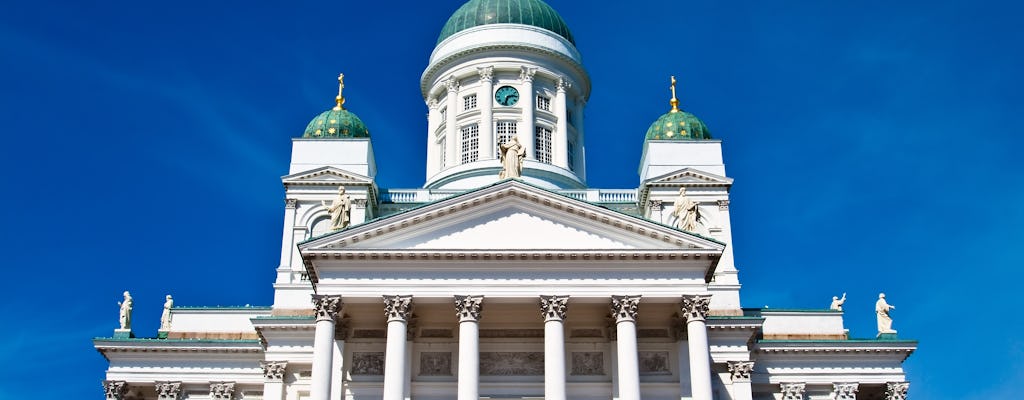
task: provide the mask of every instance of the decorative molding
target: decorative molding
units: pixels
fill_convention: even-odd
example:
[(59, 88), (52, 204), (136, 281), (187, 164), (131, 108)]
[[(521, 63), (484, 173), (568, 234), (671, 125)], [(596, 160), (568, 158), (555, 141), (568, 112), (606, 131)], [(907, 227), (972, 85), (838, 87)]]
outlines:
[(601, 376), (605, 375), (604, 368), (604, 358), (602, 352), (571, 352), (571, 375), (580, 376)]
[(154, 383), (158, 395), (157, 398), (159, 399), (176, 400), (181, 398), (182, 390), (180, 381), (169, 382), (165, 381), (159, 381)]
[(479, 321), (482, 308), (482, 303), (485, 296), (479, 295), (467, 295), (465, 296), (459, 295), (454, 296), (455, 301), (456, 315), (460, 322), (474, 322)]
[(312, 294), (312, 301), (314, 305), (314, 310), (317, 321), (324, 321), (322, 320), (334, 321), (337, 317), (342, 308), (342, 297), (339, 295), (324, 295)]
[(648, 376), (653, 375), (671, 375), (671, 370), (669, 366), (669, 353), (665, 351), (640, 351), (638, 353), (639, 371), (640, 375)]
[(298, 200), (293, 198), (286, 198), (285, 201), (286, 205), (286, 209), (293, 209), (297, 208), (297, 206)]
[[(532, 82), (537, 70), (537, 68), (522, 66), (521, 69), (520, 79), (524, 82)], [(527, 95), (533, 96), (532, 93)]]
[(803, 400), (806, 387), (806, 383), (781, 383), (780, 386), (782, 396), (782, 400)]
[(856, 394), (858, 390), (858, 383), (834, 383), (833, 386), (832, 400), (856, 400)]
[[(444, 83), (449, 93), (454, 93), (458, 91), (460, 87), (459, 81), (452, 74), (448, 79), (444, 81)], [(455, 110), (449, 110), (450, 113)]]
[(104, 390), (106, 400), (124, 400), (128, 390), (127, 381), (105, 380), (102, 383)]
[(562, 296), (552, 295), (550, 296), (540, 296), (540, 308), (545, 321), (562, 321), (566, 318), (567, 310), (567, 303), (569, 299), (569, 296)]
[(710, 295), (683, 295), (681, 303), (681, 314), (688, 322), (697, 321), (703, 321), (707, 318), (711, 297)]
[(616, 323), (627, 321), (635, 322), (638, 312), (638, 306), (641, 296), (620, 296), (616, 295), (612, 296), (611, 311)]
[(477, 67), (477, 71), (480, 77), (480, 80), (486, 82), (491, 82), (493, 79), (493, 73), (494, 69), (493, 66), (488, 66), (486, 67)]
[(544, 352), (481, 352), (479, 355), (479, 374), (482, 376), (531, 376), (544, 375)]
[(267, 361), (260, 363), (265, 379), (268, 380), (279, 381), (284, 379), (284, 375), (287, 367), (287, 362), (283, 361)]
[(424, 376), (452, 376), (452, 352), (420, 352), (420, 362), (419, 375)]
[(229, 400), (233, 398), (235, 390), (235, 382), (210, 382), (210, 397), (213, 399), (224, 399)]
[(384, 295), (383, 297), (385, 305), (385, 313), (388, 322), (399, 320), (400, 321), (406, 321), (409, 317), (411, 313), (412, 303), (412, 295)]
[(352, 352), (352, 359), (353, 361), (351, 375), (384, 375), (385, 353), (383, 352)]
[(728, 373), (729, 371), (733, 382), (750, 382), (754, 365), (754, 361), (728, 361), (727, 363)]
[(910, 382), (886, 382), (885, 400), (906, 400)]
[(720, 211), (725, 211), (729, 210), (729, 206), (730, 202), (729, 200), (718, 200), (717, 202)]
[(563, 76), (559, 76), (556, 81), (556, 89), (563, 92), (572, 86), (571, 82), (565, 77)]

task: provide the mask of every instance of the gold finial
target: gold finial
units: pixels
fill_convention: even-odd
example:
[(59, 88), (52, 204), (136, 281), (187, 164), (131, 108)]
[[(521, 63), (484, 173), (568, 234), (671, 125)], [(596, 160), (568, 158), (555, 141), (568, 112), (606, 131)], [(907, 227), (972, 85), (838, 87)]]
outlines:
[(672, 93), (672, 97), (670, 103), (672, 107), (671, 112), (679, 112), (678, 105), (678, 100), (676, 97), (676, 90), (675, 86), (677, 82), (673, 74), (671, 77), (671, 86), (670, 88)]
[(344, 74), (339, 74), (338, 78), (339, 86), (338, 94), (336, 98), (336, 105), (333, 110), (344, 110), (343, 104), (346, 103), (342, 93), (344, 88), (344, 84), (343, 80), (344, 78)]

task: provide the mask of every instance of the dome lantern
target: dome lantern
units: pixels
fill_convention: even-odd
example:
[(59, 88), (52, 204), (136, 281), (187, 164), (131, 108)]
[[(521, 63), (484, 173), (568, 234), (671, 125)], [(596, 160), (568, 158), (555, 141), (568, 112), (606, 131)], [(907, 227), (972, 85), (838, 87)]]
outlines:
[(363, 138), (369, 137), (369, 131), (363, 122), (354, 114), (344, 108), (345, 99), (343, 95), (344, 83), (344, 74), (339, 74), (338, 79), (339, 85), (338, 94), (335, 99), (335, 106), (331, 109), (323, 112), (309, 122), (301, 138), (324, 139), (340, 139)]

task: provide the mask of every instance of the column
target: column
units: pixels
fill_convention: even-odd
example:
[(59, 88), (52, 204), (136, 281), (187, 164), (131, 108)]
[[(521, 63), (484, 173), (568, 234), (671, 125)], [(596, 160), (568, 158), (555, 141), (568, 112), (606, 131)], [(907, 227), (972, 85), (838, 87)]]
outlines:
[(568, 117), (566, 95), (566, 91), (572, 84), (564, 77), (559, 77), (556, 82), (555, 110), (557, 119), (556, 126), (556, 131), (553, 138), (552, 160), (555, 165), (566, 169), (570, 169), (568, 165)]
[(439, 171), (440, 156), (436, 140), (436, 135), (437, 129), (441, 124), (440, 120), (439, 105), (437, 100), (432, 94), (428, 94), (429, 98), (426, 102), (428, 109), (428, 131), (426, 136), (427, 140), (426, 173), (426, 179), (428, 179)]
[(455, 305), (457, 317), (459, 321), (458, 396), (458, 400), (479, 400), (479, 330), (478, 323), (482, 307), (483, 296), (455, 296)]
[(569, 296), (540, 296), (540, 306), (545, 322), (544, 345), (545, 375), (545, 400), (566, 400), (566, 376), (565, 353), (564, 324)]
[(575, 142), (577, 151), (576, 152), (576, 169), (575, 171), (582, 181), (586, 182), (586, 167), (585, 146), (584, 123), (584, 108), (585, 102), (584, 97), (580, 96), (576, 98), (574, 115), (576, 120), (574, 127), (575, 127), (577, 137)]
[(496, 146), (494, 143), (493, 103), (494, 99), (493, 82), (493, 66), (477, 68), (481, 83), (481, 87), (477, 96), (481, 113), (481, 121), (479, 127), (479, 160), (495, 159), (495, 150)]
[(332, 370), (334, 347), (335, 321), (342, 306), (341, 296), (335, 295), (323, 295), (313, 294), (312, 298), (316, 318), (314, 338), (312, 373), (310, 396), (311, 400), (328, 400), (331, 392)]
[(640, 400), (640, 393), (636, 326), (635, 321), (637, 316), (638, 306), (641, 296), (612, 296), (611, 311), (616, 323), (619, 398), (623, 400)]
[(452, 75), (444, 82), (447, 89), (447, 100), (445, 144), (445, 169), (459, 164), (459, 159), (457, 159), (457, 148), (460, 138), (457, 132), (456, 118), (458, 113), (458, 93), (460, 86), (459, 81)]
[(284, 384), (283, 380), (287, 366), (287, 362), (281, 361), (260, 362), (264, 375), (264, 383), (263, 400), (284, 400)]
[(856, 400), (856, 392), (857, 394), (859, 383), (834, 383), (833, 386), (834, 388), (831, 397), (834, 400)]
[(519, 103), (522, 109), (522, 120), (518, 125), (518, 134), (520, 143), (523, 145), (527, 159), (536, 159), (534, 151), (535, 143), (534, 103), (535, 99), (535, 95), (533, 87), (533, 79), (537, 69), (524, 66), (521, 69), (521, 90)]
[[(412, 295), (394, 296), (384, 295), (384, 299), (387, 322), (387, 340), (385, 358), (385, 370), (383, 394), (383, 400), (404, 400), (404, 394), (406, 363), (406, 335), (407, 321), (411, 314), (412, 300)], [(449, 118), (454, 117), (449, 114)]]
[(412, 362), (414, 351), (414, 344), (416, 325), (418, 320), (415, 315), (411, 315), (407, 320), (406, 329), (406, 338), (405, 369), (404, 373), (405, 377), (403, 392), (405, 400), (411, 400), (412, 372)]
[(672, 318), (672, 333), (676, 341), (677, 361), (677, 368), (679, 379), (679, 395), (680, 399), (692, 399), (689, 375), (690, 377), (689, 354), (686, 327), (686, 320), (677, 314)]
[(106, 400), (124, 400), (128, 389), (127, 383), (126, 381), (104, 380), (102, 384), (104, 389)]
[(235, 382), (210, 382), (210, 399), (217, 399), (232, 400), (234, 396), (235, 390)]
[(803, 400), (806, 387), (806, 383), (780, 383), (781, 396), (782, 400)]
[(284, 216), (284, 222), (282, 238), (283, 238), (279, 268), (286, 267), (292, 265), (292, 259), (293, 253), (297, 252), (296, 247), (299, 238), (295, 238), (292, 234), (295, 224), (297, 205), (297, 199), (291, 198), (285, 198), (286, 206)]
[(164, 400), (177, 400), (182, 398), (182, 390), (180, 381), (171, 382), (165, 381), (155, 381), (155, 387), (157, 394), (157, 399)]
[(611, 365), (610, 369), (611, 381), (611, 387), (612, 391), (611, 396), (612, 400), (620, 400), (619, 391), (618, 355), (617, 352), (618, 347), (616, 326), (614, 318), (607, 318), (608, 325), (606, 329), (609, 340), (609, 349)]
[(754, 361), (729, 361), (727, 365), (731, 378), (732, 384), (732, 388), (731, 392), (733, 400), (752, 400), (751, 376), (754, 364)]
[(909, 387), (909, 382), (887, 382), (887, 384), (884, 399), (887, 400), (906, 400)]
[(691, 388), (694, 400), (710, 400), (712, 396), (710, 358), (709, 347), (705, 319), (708, 313), (711, 296), (707, 295), (690, 295), (682, 297), (681, 314), (687, 321), (687, 330), (689, 349)]
[(343, 314), (339, 313), (339, 318), (336, 319), (336, 324), (334, 332), (334, 340), (331, 375), (330, 399), (334, 400), (341, 399), (344, 388), (343, 384), (344, 376), (344, 353), (345, 343), (348, 337), (348, 331), (349, 319), (345, 318)]

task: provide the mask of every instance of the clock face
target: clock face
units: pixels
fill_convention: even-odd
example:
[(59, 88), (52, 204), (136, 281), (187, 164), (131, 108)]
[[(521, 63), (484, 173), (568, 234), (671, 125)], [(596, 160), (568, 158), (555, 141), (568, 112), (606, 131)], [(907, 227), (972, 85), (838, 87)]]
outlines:
[(510, 106), (514, 105), (518, 102), (519, 98), (519, 93), (517, 89), (513, 87), (509, 86), (501, 86), (495, 93), (495, 99), (497, 103), (503, 106)]

